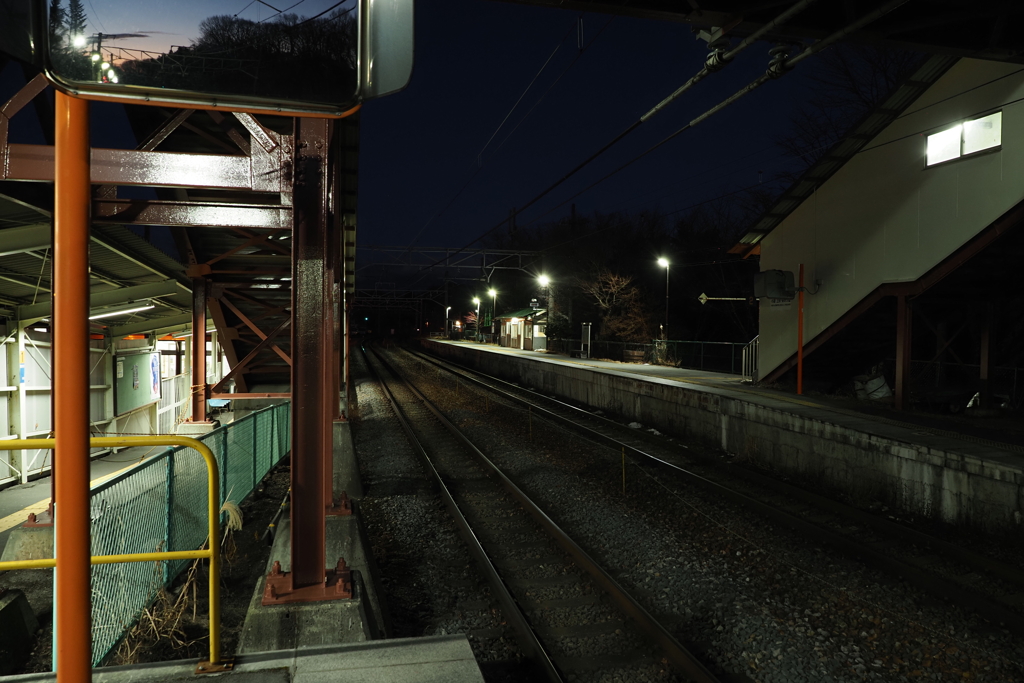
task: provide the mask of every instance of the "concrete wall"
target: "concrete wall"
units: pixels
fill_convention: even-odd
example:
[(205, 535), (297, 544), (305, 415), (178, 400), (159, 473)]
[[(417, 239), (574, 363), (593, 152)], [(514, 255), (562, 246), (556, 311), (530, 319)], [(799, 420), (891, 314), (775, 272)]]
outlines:
[[(642, 424), (747, 458), (759, 466), (810, 481), (822, 489), (845, 492), (859, 500), (879, 501), (893, 508), (951, 523), (999, 531), (1022, 530), (1021, 512), (1024, 507), (1024, 458), (1009, 456), (982, 457), (939, 449), (940, 440), (915, 436), (916, 444), (901, 436), (910, 434), (906, 430), (839, 415), (814, 416), (810, 410), (795, 411), (783, 401), (710, 388), (690, 389), (663, 380), (634, 377), (588, 368), (485, 351), (465, 346), (424, 341), (425, 347), (432, 353), (540, 391), (585, 404)], [(869, 425), (858, 430), (857, 421)]]
[[(1024, 97), (1024, 74), (1009, 75), (1020, 68), (1016, 65), (965, 59), (957, 63), (903, 114), (833, 176), (762, 241), (761, 268), (797, 272), (800, 263), (804, 263), (808, 288), (818, 280), (824, 281), (819, 293), (805, 298), (805, 339), (811, 340), (882, 283), (914, 281), (1024, 198), (1024, 103), (1005, 104)], [(925, 168), (926, 135), (948, 129), (964, 119), (971, 119), (1002, 110), (1002, 148)], [(796, 351), (796, 302), (781, 305), (762, 299), (760, 306), (760, 374), (763, 378)]]

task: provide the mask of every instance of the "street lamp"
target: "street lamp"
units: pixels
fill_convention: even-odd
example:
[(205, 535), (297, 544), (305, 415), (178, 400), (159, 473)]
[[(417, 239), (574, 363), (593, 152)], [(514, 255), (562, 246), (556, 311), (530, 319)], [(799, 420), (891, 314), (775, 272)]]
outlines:
[(445, 337), (451, 337), (450, 330), (450, 320), (449, 313), (452, 307), (447, 305), (445, 312)]
[(538, 282), (540, 286), (545, 288), (549, 286), (550, 282), (550, 278), (545, 275), (540, 275), (538, 278)]
[(496, 304), (496, 297), (497, 293), (495, 289), (488, 289), (488, 294), (492, 299), (491, 324), (492, 322), (492, 333), (496, 333), (495, 326)]
[(471, 300), (476, 306), (476, 336), (478, 342), (480, 339), (480, 305), (481, 301), (479, 297), (475, 297)]
[(666, 277), (665, 304), (665, 320), (663, 333), (666, 340), (669, 339), (668, 327), (669, 305), (669, 283), (670, 263), (666, 258), (662, 257), (658, 259), (657, 264), (665, 269)]

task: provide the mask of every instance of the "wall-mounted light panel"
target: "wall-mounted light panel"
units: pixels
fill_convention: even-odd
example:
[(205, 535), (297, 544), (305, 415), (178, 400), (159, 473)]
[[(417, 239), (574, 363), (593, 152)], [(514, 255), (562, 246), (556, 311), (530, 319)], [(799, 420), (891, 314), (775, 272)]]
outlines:
[(926, 151), (926, 165), (931, 166), (1001, 146), (1001, 111), (996, 113), (964, 122), (946, 130), (927, 136)]

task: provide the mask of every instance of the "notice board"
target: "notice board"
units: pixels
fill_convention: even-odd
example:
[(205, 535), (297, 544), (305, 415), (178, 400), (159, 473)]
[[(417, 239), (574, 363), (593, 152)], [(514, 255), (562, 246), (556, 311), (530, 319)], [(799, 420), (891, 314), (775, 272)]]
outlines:
[(147, 352), (140, 353), (117, 355), (115, 359), (114, 381), (115, 389), (115, 414), (120, 415), (160, 400), (160, 353)]

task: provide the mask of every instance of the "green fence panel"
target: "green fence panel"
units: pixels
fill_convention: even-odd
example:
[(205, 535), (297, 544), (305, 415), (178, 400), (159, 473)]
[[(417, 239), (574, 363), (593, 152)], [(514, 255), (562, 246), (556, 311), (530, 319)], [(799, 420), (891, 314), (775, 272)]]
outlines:
[[(202, 456), (192, 448), (169, 448), (91, 489), (90, 505), (92, 554), (97, 555), (197, 549), (207, 541), (207, 472)], [(287, 455), (290, 441), (290, 404), (284, 403), (260, 410), (198, 438), (212, 450), (219, 466), (220, 480), (218, 487), (221, 499), (241, 503), (277, 463)], [(93, 661), (97, 666), (109, 655), (164, 585), (174, 580), (189, 563), (183, 560), (166, 563), (130, 563), (93, 566), (91, 576), (93, 639)]]

